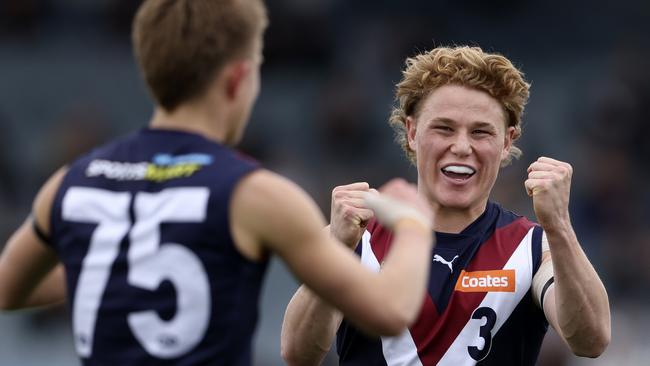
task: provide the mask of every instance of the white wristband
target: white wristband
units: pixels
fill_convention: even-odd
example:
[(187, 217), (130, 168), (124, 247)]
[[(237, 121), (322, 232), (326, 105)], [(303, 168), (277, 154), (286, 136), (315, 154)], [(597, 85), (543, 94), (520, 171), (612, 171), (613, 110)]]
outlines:
[(419, 223), (426, 228), (431, 228), (431, 222), (418, 210), (414, 207), (391, 198), (374, 193), (366, 192), (364, 196), (365, 203), (369, 209), (373, 210), (375, 215), (380, 222), (393, 230), (395, 225), (399, 220), (406, 219), (411, 219)]

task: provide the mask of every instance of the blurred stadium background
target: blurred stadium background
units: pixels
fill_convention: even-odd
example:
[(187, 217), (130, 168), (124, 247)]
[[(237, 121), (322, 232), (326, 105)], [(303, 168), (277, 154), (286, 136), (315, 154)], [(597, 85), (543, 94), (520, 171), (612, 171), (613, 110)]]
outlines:
[[(392, 104), (393, 85), (399, 79), (404, 57), (437, 45), (468, 44), (503, 53), (524, 70), (533, 87), (524, 120), (523, 159), (502, 171), (492, 198), (513, 210), (533, 218), (531, 204), (523, 189), (526, 165), (542, 154), (571, 162), (575, 168), (571, 207), (573, 222), (585, 249), (607, 285), (613, 310), (613, 336), (611, 346), (599, 360), (581, 360), (570, 355), (552, 333), (546, 339), (539, 365), (647, 365), (650, 358), (647, 336), (650, 322), (650, 226), (647, 222), (650, 211), (650, 2), (641, 0), (582, 0), (561, 2), (502, 0), (427, 1), (403, 0), (269, 0), (271, 26), (267, 31), (262, 91), (242, 148), (267, 166), (299, 182), (318, 202), (328, 216), (330, 191), (336, 185), (365, 179), (375, 186), (396, 175), (415, 179), (415, 173), (392, 140), (392, 132), (386, 121)], [(129, 36), (131, 18), (139, 2), (134, 0), (1, 0), (0, 5), (0, 232), (5, 239), (29, 212), (31, 200), (41, 182), (58, 167), (97, 144), (147, 123), (152, 107), (132, 59)], [(63, 307), (57, 309), (0, 314), (0, 365), (35, 366), (79, 365), (73, 352), (68, 315)], [(256, 366), (280, 365), (279, 332), (284, 308), (297, 285), (280, 263), (274, 260), (265, 286), (255, 347)], [(332, 355), (325, 364), (336, 364)]]

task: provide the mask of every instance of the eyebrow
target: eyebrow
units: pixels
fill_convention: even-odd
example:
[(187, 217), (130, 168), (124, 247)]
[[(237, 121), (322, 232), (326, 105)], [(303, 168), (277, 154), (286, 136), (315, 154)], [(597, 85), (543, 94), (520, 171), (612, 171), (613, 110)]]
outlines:
[[(490, 122), (479, 121), (475, 121), (473, 122), (472, 123), (472, 127), (479, 128), (490, 128), (494, 129), (495, 128), (494, 124), (488, 123)], [(442, 123), (449, 125), (456, 125), (457, 123), (455, 120), (443, 117), (436, 117), (438, 118), (434, 118), (431, 122), (435, 122)]]
[(487, 122), (480, 121), (476, 121), (475, 123), (474, 121), (474, 127), (480, 128), (484, 128), (493, 129), (496, 127), (492, 124)]

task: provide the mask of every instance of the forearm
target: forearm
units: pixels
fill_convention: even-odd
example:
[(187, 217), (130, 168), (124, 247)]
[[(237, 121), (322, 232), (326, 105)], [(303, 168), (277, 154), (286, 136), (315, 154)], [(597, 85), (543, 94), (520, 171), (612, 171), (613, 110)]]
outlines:
[[(49, 304), (54, 293), (49, 294), (43, 298), (44, 293), (52, 289), (56, 290), (57, 285), (64, 289), (60, 292), (65, 293), (62, 272), (48, 279), (53, 272), (58, 262), (57, 258), (53, 250), (42, 244), (33, 232), (30, 220), (26, 220), (23, 224), (12, 236), (7, 243), (0, 259), (0, 310), (15, 310), (29, 307)], [(47, 287), (41, 286), (47, 282)]]
[(576, 355), (595, 357), (601, 354), (609, 342), (611, 327), (609, 304), (607, 293), (598, 275), (582, 249), (569, 222), (554, 228), (545, 230), (548, 238), (553, 264), (555, 283), (555, 305), (559, 331)]
[(66, 297), (65, 274), (62, 266), (60, 265), (53, 269), (50, 273), (45, 276), (43, 280), (39, 283), (31, 290), (20, 294), (15, 290), (13, 296), (6, 296), (12, 300), (3, 302), (0, 308), (4, 310), (19, 310), (37, 307), (50, 306), (57, 305), (65, 302)]
[(316, 365), (320, 364), (330, 348), (342, 318), (341, 313), (322, 300), (303, 284), (297, 291), (287, 306), (282, 327), (281, 338), (281, 353), (284, 360), (289, 366), (306, 365)]

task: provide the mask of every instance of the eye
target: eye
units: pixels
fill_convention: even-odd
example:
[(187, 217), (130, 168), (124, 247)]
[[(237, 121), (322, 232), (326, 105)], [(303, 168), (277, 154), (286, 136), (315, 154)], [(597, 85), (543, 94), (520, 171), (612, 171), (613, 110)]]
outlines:
[(491, 131), (480, 129), (476, 130), (475, 130), (471, 133), (475, 134), (480, 135), (491, 135), (492, 133)]
[(451, 127), (443, 125), (435, 125), (437, 126), (433, 126), (433, 129), (440, 131), (447, 132), (451, 132), (454, 130)]

